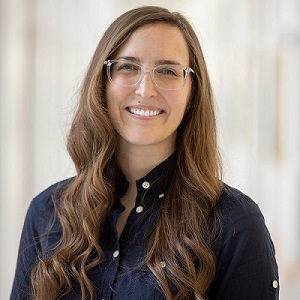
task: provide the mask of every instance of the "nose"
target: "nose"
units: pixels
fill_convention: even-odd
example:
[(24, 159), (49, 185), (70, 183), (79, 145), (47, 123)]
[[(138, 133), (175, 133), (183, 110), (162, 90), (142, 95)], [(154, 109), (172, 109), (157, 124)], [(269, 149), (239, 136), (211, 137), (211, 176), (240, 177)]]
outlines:
[(136, 90), (136, 94), (140, 96), (145, 99), (157, 96), (158, 93), (157, 90), (156, 86), (151, 75), (151, 73), (148, 69), (143, 75), (139, 82), (138, 82)]

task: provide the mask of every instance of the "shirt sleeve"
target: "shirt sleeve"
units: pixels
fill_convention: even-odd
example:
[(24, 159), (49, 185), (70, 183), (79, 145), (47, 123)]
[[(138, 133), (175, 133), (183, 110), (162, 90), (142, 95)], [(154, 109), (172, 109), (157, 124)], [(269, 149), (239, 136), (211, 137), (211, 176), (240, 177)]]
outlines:
[(34, 267), (39, 259), (46, 256), (50, 247), (57, 243), (60, 237), (60, 229), (56, 221), (54, 224), (54, 207), (52, 199), (60, 189), (68, 181), (64, 181), (53, 185), (48, 188), (33, 199), (29, 207), (26, 215), (20, 240), (19, 247), (16, 269), (11, 293), (10, 300), (23, 300), (32, 299), (31, 280), (31, 274)]
[(11, 294), (10, 299), (13, 300), (30, 299), (31, 289), (31, 285), (30, 281), (31, 273), (33, 267), (36, 263), (38, 251), (37, 234), (36, 220), (40, 218), (32, 202), (27, 212), (20, 240), (18, 256), (16, 270)]
[(278, 270), (275, 255), (275, 249), (268, 230), (265, 224), (264, 218), (258, 206), (249, 198), (236, 190), (234, 197), (231, 199), (227, 197), (223, 199), (221, 216), (223, 224), (222, 233), (222, 239), (218, 254), (216, 276), (211, 288), (209, 299), (221, 300), (272, 300), (279, 299), (279, 285)]

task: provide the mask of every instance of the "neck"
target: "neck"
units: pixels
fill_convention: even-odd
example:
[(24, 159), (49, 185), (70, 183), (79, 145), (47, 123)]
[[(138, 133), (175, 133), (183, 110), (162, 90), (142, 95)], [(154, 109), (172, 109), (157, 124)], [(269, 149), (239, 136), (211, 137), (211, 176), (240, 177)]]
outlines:
[(143, 177), (148, 173), (155, 167), (169, 157), (174, 151), (174, 147), (155, 147), (154, 145), (148, 146), (131, 145), (125, 144), (120, 146), (118, 156), (118, 162), (121, 169), (129, 182), (134, 182), (139, 179)]

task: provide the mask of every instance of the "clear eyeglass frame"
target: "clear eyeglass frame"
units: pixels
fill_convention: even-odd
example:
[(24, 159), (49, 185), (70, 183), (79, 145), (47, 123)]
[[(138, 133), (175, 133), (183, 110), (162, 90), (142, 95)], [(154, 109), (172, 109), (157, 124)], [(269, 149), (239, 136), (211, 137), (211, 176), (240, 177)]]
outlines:
[[(108, 60), (104, 61), (104, 65), (106, 65), (107, 69), (107, 74), (109, 81), (119, 86), (127, 87), (131, 87), (135, 86), (140, 82), (147, 72), (150, 74), (152, 81), (155, 85), (157, 87), (162, 90), (180, 90), (185, 84), (189, 73), (191, 73), (195, 74), (194, 70), (193, 69), (189, 67), (185, 67), (179, 64), (165, 64), (159, 65), (154, 68), (150, 70), (146, 68), (142, 65), (135, 62), (134, 62), (121, 59), (119, 60)], [(176, 87), (175, 88), (171, 87), (163, 87), (159, 85), (156, 81), (155, 72), (158, 68), (162, 68), (165, 66), (173, 66), (180, 67), (180, 68), (184, 73), (182, 78), (182, 82)], [(136, 66), (140, 68), (139, 72), (140, 72), (139, 76), (134, 81), (134, 83), (126, 84), (120, 83), (113, 80), (112, 75), (112, 71), (111, 69), (114, 64), (119, 63), (125, 63), (125, 66), (127, 61), (129, 66)]]

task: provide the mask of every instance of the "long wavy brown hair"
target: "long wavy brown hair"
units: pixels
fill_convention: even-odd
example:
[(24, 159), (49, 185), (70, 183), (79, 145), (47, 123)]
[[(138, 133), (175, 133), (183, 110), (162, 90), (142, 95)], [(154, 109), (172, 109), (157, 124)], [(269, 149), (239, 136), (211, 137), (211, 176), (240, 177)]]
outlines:
[[(197, 36), (189, 22), (179, 13), (172, 13), (164, 8), (153, 6), (145, 6), (128, 11), (116, 19), (105, 32), (96, 49), (82, 85), (80, 101), (68, 136), (67, 147), (76, 168), (77, 174), (59, 198), (54, 199), (55, 209), (62, 228), (62, 237), (54, 252), (49, 257), (39, 260), (32, 273), (33, 299), (59, 299), (71, 292), (73, 279), (80, 283), (82, 299), (94, 299), (95, 295), (88, 276), (88, 271), (102, 260), (103, 253), (98, 242), (103, 223), (113, 204), (117, 161), (115, 157), (117, 144), (116, 133), (108, 116), (105, 97), (106, 73), (103, 65), (105, 60), (114, 58), (115, 54), (133, 32), (143, 25), (160, 22), (172, 25), (180, 29), (188, 45), (190, 66), (195, 72), (192, 78), (192, 89), (189, 107), (178, 129), (175, 155), (175, 171), (156, 226), (151, 232), (145, 262), (156, 278), (167, 300), (182, 299), (197, 299), (204, 298), (214, 277), (216, 264), (212, 251), (213, 234), (218, 226), (216, 210), (216, 205), (222, 188), (221, 175), (221, 163), (217, 143), (216, 124), (212, 91), (205, 61)], [(88, 260), (93, 252), (94, 261)], [(166, 267), (160, 267), (163, 260)]]

